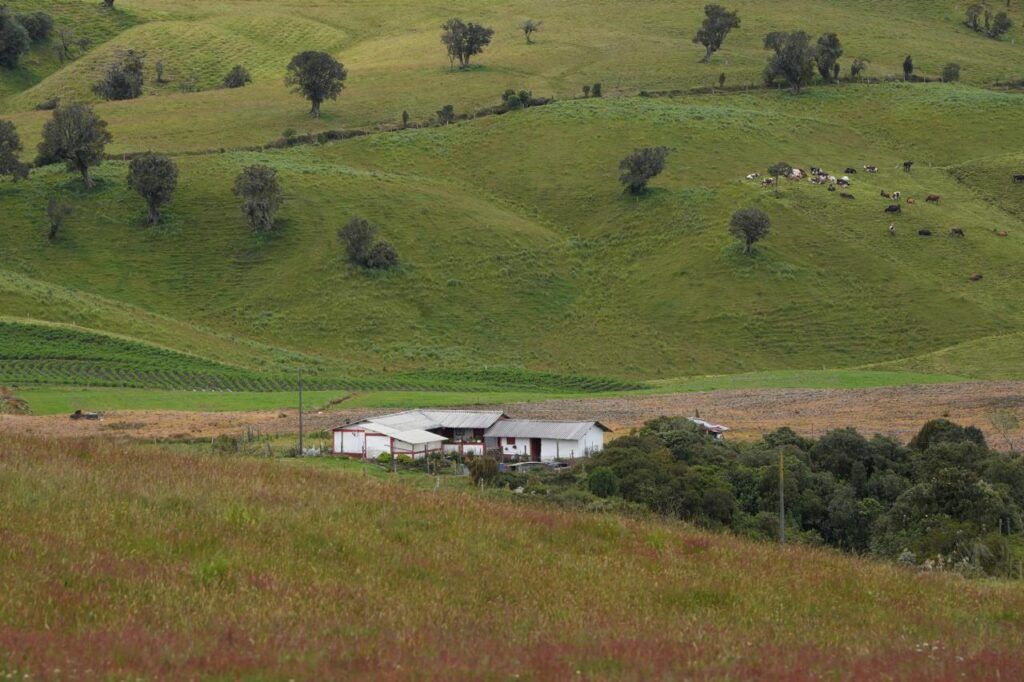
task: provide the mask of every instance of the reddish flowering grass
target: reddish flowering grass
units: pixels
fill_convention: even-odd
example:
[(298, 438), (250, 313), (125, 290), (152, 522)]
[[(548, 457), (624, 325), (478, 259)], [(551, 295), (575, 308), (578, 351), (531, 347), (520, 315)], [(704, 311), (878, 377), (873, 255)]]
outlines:
[(7, 438), (0, 442), (0, 678), (210, 678), (561, 678), (565, 677), (815, 679), (903, 679), (1024, 678), (1024, 590), (1019, 585), (921, 574), (824, 550), (759, 544), (695, 531), (679, 524), (575, 513), (455, 491), (433, 492), (351, 473), (100, 442), (60, 442)]

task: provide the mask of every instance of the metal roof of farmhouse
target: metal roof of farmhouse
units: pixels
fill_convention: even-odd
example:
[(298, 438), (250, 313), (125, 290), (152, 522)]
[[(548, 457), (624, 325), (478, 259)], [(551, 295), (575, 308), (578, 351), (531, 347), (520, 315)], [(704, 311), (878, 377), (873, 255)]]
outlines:
[(511, 437), (534, 438), (547, 438), (561, 440), (580, 440), (595, 425), (604, 431), (611, 431), (606, 426), (597, 421), (571, 422), (534, 420), (521, 420), (510, 419), (498, 421), (484, 433), (486, 437)]

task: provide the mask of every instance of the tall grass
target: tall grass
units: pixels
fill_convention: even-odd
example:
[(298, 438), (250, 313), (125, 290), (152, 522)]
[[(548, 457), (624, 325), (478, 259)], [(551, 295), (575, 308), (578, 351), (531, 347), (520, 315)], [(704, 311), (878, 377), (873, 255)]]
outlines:
[(1010, 679), (1024, 674), (1021, 592), (1009, 585), (920, 574), (820, 550), (750, 543), (655, 520), (575, 513), (456, 491), (429, 492), (375, 477), (259, 461), (91, 442), (55, 442), (6, 438), (0, 463), (0, 558), (4, 567), (4, 588), (0, 593), (0, 673), (34, 677), (318, 677), (367, 676), (393, 678), (624, 676), (630, 678), (704, 676), (772, 679), (967, 676)]

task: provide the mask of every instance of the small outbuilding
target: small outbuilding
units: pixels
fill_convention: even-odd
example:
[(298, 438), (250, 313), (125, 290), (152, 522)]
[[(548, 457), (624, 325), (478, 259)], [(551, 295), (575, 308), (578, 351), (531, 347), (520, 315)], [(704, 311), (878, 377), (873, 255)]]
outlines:
[(539, 462), (587, 457), (603, 449), (604, 434), (611, 430), (597, 421), (570, 422), (558, 421), (505, 419), (497, 422), (485, 432), (485, 439), (494, 440), (496, 448), (504, 455)]

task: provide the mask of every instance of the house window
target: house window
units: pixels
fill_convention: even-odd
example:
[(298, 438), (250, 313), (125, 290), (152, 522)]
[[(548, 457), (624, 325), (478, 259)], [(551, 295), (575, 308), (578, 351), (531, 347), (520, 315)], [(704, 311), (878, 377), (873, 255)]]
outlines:
[(508, 437), (507, 440), (506, 444), (509, 445), (516, 445), (516, 438), (514, 437)]

